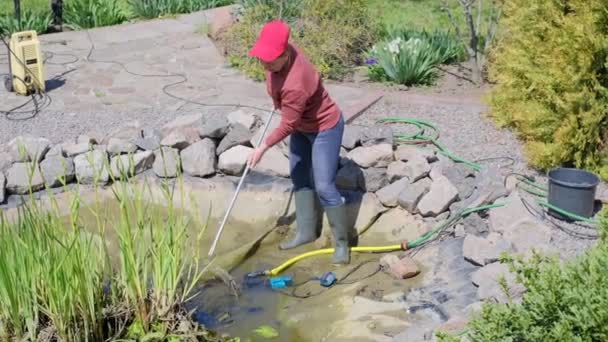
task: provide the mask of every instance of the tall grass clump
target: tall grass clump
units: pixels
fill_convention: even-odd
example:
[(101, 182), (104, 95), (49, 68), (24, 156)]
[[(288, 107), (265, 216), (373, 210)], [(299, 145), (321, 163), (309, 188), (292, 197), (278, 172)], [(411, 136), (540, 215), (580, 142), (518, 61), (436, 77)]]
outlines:
[(128, 1), (131, 12), (138, 17), (151, 19), (168, 15), (188, 13), (213, 8), (231, 4), (233, 0), (130, 0)]
[(127, 15), (120, 6), (118, 0), (72, 0), (64, 2), (63, 17), (65, 24), (75, 29), (85, 29), (97, 27), (114, 25), (122, 23), (129, 19)]
[(49, 11), (34, 11), (30, 9), (26, 9), (21, 12), (21, 20), (17, 20), (14, 15), (10, 14), (4, 15), (0, 15), (0, 36), (9, 36), (13, 33), (28, 30), (33, 30), (40, 34), (45, 33), (51, 25), (52, 19)]
[(608, 179), (608, 66), (608, 2), (601, 0), (569, 0), (565, 1), (545, 0), (514, 0), (505, 2), (500, 33), (490, 60), (489, 71), (490, 78), (496, 85), (490, 95), (492, 115), (499, 125), (513, 128), (525, 143), (526, 152), (531, 164), (541, 169), (564, 165), (588, 169), (599, 173), (603, 179)]
[[(474, 316), (469, 325), (467, 335), (468, 341), (479, 342), (501, 341), (560, 342), (585, 341), (608, 341), (608, 289), (606, 285), (608, 281), (608, 229), (607, 210), (603, 211), (600, 223), (601, 238), (596, 245), (577, 258), (566, 263), (562, 263), (558, 260), (537, 255), (529, 261), (524, 261), (520, 258), (510, 258), (506, 260), (517, 274), (518, 280), (528, 289), (520, 304), (513, 303), (501, 304), (488, 303), (484, 305), (481, 312)], [(443, 333), (441, 341), (461, 341)]]
[(417, 84), (428, 85), (432, 84), (437, 76), (437, 67), (442, 64), (461, 62), (466, 58), (466, 51), (458, 38), (448, 32), (437, 31), (432, 33), (425, 31), (420, 31), (405, 29), (392, 30), (388, 35), (388, 39), (377, 44), (368, 52), (368, 57), (365, 63), (369, 78), (373, 81), (392, 82), (409, 86)]
[[(96, 341), (120, 339), (165, 341), (180, 340), (217, 341), (216, 336), (192, 323), (190, 331), (178, 331), (177, 326), (184, 321), (191, 323), (191, 317), (183, 310), (183, 304), (193, 296), (195, 287), (206, 271), (208, 263), (202, 264), (198, 252), (204, 228), (195, 220), (176, 209), (185, 207), (183, 195), (176, 199), (174, 191), (181, 191), (181, 177), (175, 185), (163, 184), (160, 195), (167, 208), (162, 210), (147, 201), (153, 196), (158, 196), (146, 182), (138, 183), (127, 181), (130, 165), (118, 174), (111, 172), (113, 197), (109, 202), (99, 200), (99, 187), (95, 188), (96, 194), (94, 203), (85, 206), (77, 189), (72, 192), (67, 216), (49, 190), (48, 199), (41, 203), (30, 198), (13, 216), (0, 212), (0, 340), (17, 339), (35, 340), (44, 337), (52, 340), (75, 341)], [(32, 171), (39, 166), (32, 164)]]
[(221, 39), (231, 64), (255, 80), (264, 80), (264, 69), (256, 59), (248, 57), (247, 53), (255, 41), (263, 25), (271, 19), (282, 19), (291, 25), (291, 41), (301, 48), (309, 59), (324, 78), (341, 79), (352, 71), (353, 67), (359, 64), (363, 59), (364, 52), (371, 46), (378, 32), (378, 26), (367, 6), (366, 1), (360, 0), (284, 0), (280, 1), (254, 0), (241, 0), (243, 10), (237, 21)]

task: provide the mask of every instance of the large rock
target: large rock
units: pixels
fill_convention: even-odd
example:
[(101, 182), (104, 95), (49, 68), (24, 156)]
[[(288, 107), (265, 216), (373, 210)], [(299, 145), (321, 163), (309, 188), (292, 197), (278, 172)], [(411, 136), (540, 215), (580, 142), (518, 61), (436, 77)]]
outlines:
[(388, 210), (381, 203), (375, 194), (371, 193), (364, 193), (360, 200), (349, 204), (348, 207), (349, 215), (347, 216), (354, 218), (354, 227), (357, 234), (361, 234), (371, 227), (372, 225), (382, 213), (386, 212)]
[(111, 138), (124, 140), (132, 142), (138, 139), (142, 138), (142, 134), (143, 130), (141, 125), (139, 121), (126, 122), (123, 126), (122, 126), (111, 131), (101, 142), (102, 145), (108, 145)]
[(161, 146), (175, 148), (181, 151), (191, 145), (201, 140), (196, 129), (191, 127), (189, 128), (175, 129), (160, 141)]
[(241, 109), (235, 111), (228, 114), (227, 117), (229, 122), (232, 126), (237, 125), (241, 125), (247, 129), (248, 131), (252, 129), (256, 125), (257, 117), (252, 113), (248, 113)]
[(238, 145), (248, 145), (250, 140), (253, 135), (247, 127), (237, 123), (233, 124), (230, 130), (227, 135), (223, 138), (217, 148), (216, 154), (219, 155), (231, 148)]
[(406, 163), (402, 161), (394, 161), (388, 165), (387, 172), (387, 178), (388, 176), (390, 182), (394, 182), (405, 177), (409, 177), (410, 171), (410, 170)]
[(78, 155), (83, 154), (91, 150), (91, 144), (87, 142), (83, 142), (81, 143), (71, 143), (62, 145), (63, 154), (67, 157), (74, 157)]
[(374, 238), (375, 241), (393, 241), (397, 242), (412, 241), (419, 237), (427, 231), (423, 222), (402, 208), (394, 208), (384, 213), (372, 226), (366, 234), (366, 238)]
[(358, 165), (365, 168), (374, 167), (387, 167), (393, 160), (393, 152), (392, 145), (388, 144), (378, 144), (380, 145), (366, 146), (358, 147), (353, 150), (349, 152), (348, 157), (350, 159)]
[(432, 183), (429, 192), (423, 196), (418, 205), (419, 212), (424, 216), (436, 216), (444, 212), (458, 197), (458, 191), (446, 177), (441, 177)]
[[(522, 284), (516, 282), (516, 275), (509, 271), (508, 266), (504, 264), (496, 262), (483, 267), (473, 273), (472, 277), (472, 281), (475, 286), (478, 286), (478, 298), (481, 300), (494, 300), (500, 303), (508, 303), (511, 299), (518, 302), (526, 291)], [(508, 293), (505, 293), (501, 284), (502, 280), (506, 281), (507, 289)]]
[(485, 220), (476, 213), (472, 213), (463, 219), (462, 223), (464, 226), (464, 230), (467, 234), (471, 234), (479, 236), (489, 232), (489, 226), (486, 220)]
[(426, 177), (429, 173), (432, 167), (428, 163), (426, 159), (422, 157), (415, 157), (411, 159), (406, 163), (407, 173), (407, 177), (411, 180), (409, 181), (413, 183), (421, 179)]
[[(194, 128), (198, 127), (201, 123), (203, 119), (203, 115), (199, 113), (198, 114), (186, 115), (181, 116), (176, 118), (162, 127), (162, 134), (164, 135), (168, 135), (175, 130), (180, 130), (186, 128)], [(144, 138), (148, 138), (151, 136), (144, 130)], [(161, 134), (160, 139), (163, 139)]]
[(95, 132), (89, 132), (91, 133), (83, 134), (78, 136), (75, 143), (78, 144), (84, 144), (84, 143), (93, 145), (102, 142), (103, 139), (102, 139), (100, 134)]
[(80, 154), (74, 158), (76, 177), (79, 183), (84, 184), (93, 184), (97, 178), (98, 184), (104, 184), (108, 182), (109, 178), (108, 161), (108, 157), (106, 152), (101, 150), (94, 150), (84, 154)]
[(336, 177), (336, 184), (338, 188), (348, 190), (358, 190), (360, 186), (363, 182), (363, 172), (361, 168), (352, 162), (347, 162), (343, 167), (338, 170)]
[(462, 200), (466, 199), (471, 196), (475, 188), (475, 184), (474, 171), (465, 165), (463, 164), (455, 164), (451, 167), (445, 168), (443, 171), (443, 175), (450, 180), (450, 181), (458, 190), (459, 194), (459, 198)]
[(279, 148), (275, 146), (267, 150), (255, 168), (258, 171), (270, 175), (288, 178), (290, 175), (290, 168), (288, 159), (282, 152)]
[(248, 147), (239, 145), (229, 149), (223, 153), (219, 156), (218, 169), (222, 172), (229, 175), (239, 176), (243, 173), (250, 155), (253, 151), (253, 148)]
[(166, 178), (172, 178), (176, 177), (181, 170), (180, 167), (180, 158), (179, 151), (176, 149), (168, 147), (161, 147), (155, 154), (153, 166), (153, 170), (155, 174), (159, 177)]
[(0, 172), (0, 204), (4, 202), (6, 198), (6, 178), (3, 173), (4, 172)]
[(137, 151), (137, 147), (134, 143), (127, 140), (116, 138), (109, 138), (107, 146), (107, 151), (111, 156), (129, 153), (133, 153)]
[(215, 144), (213, 140), (209, 139), (204, 139), (184, 149), (181, 153), (182, 166), (185, 173), (191, 175), (191, 176), (204, 177), (212, 175), (216, 172), (217, 162), (215, 151)]
[(434, 151), (430, 149), (426, 148), (417, 147), (413, 145), (399, 145), (395, 151), (395, 159), (406, 162), (415, 159), (421, 158), (427, 160), (427, 162), (433, 162), (437, 160), (437, 158)]
[(12, 164), (14, 162), (13, 158), (10, 153), (6, 152), (0, 152), (0, 173), (7, 170)]
[(65, 154), (63, 148), (61, 144), (57, 144), (52, 146), (51, 146), (45, 157), (46, 158), (50, 156), (65, 156)]
[(514, 252), (527, 256), (531, 256), (533, 250), (544, 253), (548, 253), (553, 251), (550, 244), (552, 233), (551, 228), (540, 222), (530, 221), (522, 221), (505, 231), (503, 235), (504, 239), (512, 244)]
[(111, 159), (110, 166), (112, 176), (118, 179), (123, 178), (123, 176), (130, 177), (141, 173), (151, 168), (154, 161), (154, 153), (151, 151), (142, 151), (134, 154), (115, 156)]
[(351, 150), (358, 146), (361, 140), (362, 134), (362, 127), (355, 125), (345, 125), (342, 141), (342, 146), (347, 149)]
[(392, 149), (393, 143), (393, 131), (390, 125), (374, 125), (372, 126), (368, 126), (362, 127), (361, 132), (361, 145), (366, 146), (370, 146), (382, 144), (389, 144)]
[(510, 251), (511, 247), (511, 244), (502, 238), (500, 234), (492, 233), (486, 238), (478, 237), (474, 235), (467, 235), (464, 240), (463, 251), (464, 258), (468, 261), (476, 265), (483, 266), (497, 261), (502, 253)]
[[(431, 181), (425, 178), (413, 184), (406, 186), (404, 190), (402, 190), (398, 196), (398, 204), (404, 209), (411, 213), (417, 213), (417, 206), (420, 200), (429, 190), (431, 186)], [(409, 184), (409, 181), (406, 177), (405, 179)]]
[(383, 205), (387, 207), (397, 207), (399, 200), (399, 196), (406, 188), (409, 184), (409, 180), (406, 178), (397, 181), (384, 187), (375, 193)]
[(18, 162), (13, 164), (7, 171), (6, 189), (9, 193), (18, 194), (28, 194), (30, 191), (35, 192), (44, 188), (44, 181), (40, 172), (38, 165), (31, 162), (22, 163)]
[(39, 162), (43, 159), (50, 148), (51, 143), (49, 140), (42, 138), (37, 138), (30, 136), (18, 136), (10, 141), (8, 144), (8, 151), (11, 155), (13, 161), (18, 162), (25, 162), (34, 161)]
[(41, 173), (47, 187), (55, 187), (64, 185), (73, 181), (75, 177), (75, 169), (73, 160), (70, 158), (65, 158), (59, 155), (54, 155), (52, 156), (48, 156), (41, 162), (40, 167)]
[(225, 115), (221, 114), (216, 114), (214, 115), (208, 115), (204, 116), (201, 123), (199, 124), (198, 129), (199, 136), (202, 138), (206, 138), (221, 139), (228, 133), (230, 126), (229, 122)]
[[(134, 143), (141, 149), (145, 151), (155, 151), (161, 147), (161, 142), (163, 138), (163, 134), (160, 130), (154, 129), (143, 129), (143, 138), (134, 140)], [(173, 130), (177, 128), (170, 128), (169, 134)], [(185, 128), (190, 126), (181, 127), (182, 126), (178, 126), (178, 128)], [(198, 136), (198, 130), (194, 129), (195, 132)], [(172, 125), (168, 127), (173, 127)]]
[(506, 205), (490, 210), (489, 217), (490, 227), (493, 232), (503, 233), (509, 230), (513, 227), (523, 222), (535, 222), (536, 220), (531, 215), (522, 202), (521, 198), (517, 192), (514, 192), (502, 201)]
[(365, 191), (370, 192), (375, 192), (379, 190), (389, 184), (389, 182), (386, 173), (386, 169), (380, 168), (369, 168), (363, 170), (363, 177), (359, 180), (363, 181), (360, 187)]

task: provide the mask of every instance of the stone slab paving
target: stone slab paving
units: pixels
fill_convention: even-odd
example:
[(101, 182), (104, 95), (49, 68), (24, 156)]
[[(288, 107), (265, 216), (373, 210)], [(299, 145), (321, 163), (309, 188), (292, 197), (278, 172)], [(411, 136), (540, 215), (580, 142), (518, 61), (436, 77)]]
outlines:
[[(174, 19), (153, 20), (83, 31), (65, 32), (40, 36), (43, 53), (46, 55), (45, 76), (48, 94), (52, 101), (32, 119), (30, 113), (0, 116), (0, 143), (5, 143), (15, 136), (27, 133), (48, 138), (54, 142), (61, 142), (91, 130), (107, 131), (125, 121), (138, 120), (148, 127), (159, 126), (185, 113), (213, 111), (227, 114), (235, 107), (203, 107), (174, 98), (164, 93), (163, 88), (173, 83), (178, 83), (165, 89), (171, 94), (198, 102), (213, 104), (239, 104), (270, 108), (271, 104), (263, 83), (251, 81), (229, 66), (209, 38), (195, 32), (210, 21), (214, 10), (180, 16)], [(331, 83), (328, 87), (333, 96), (343, 109), (356, 105), (369, 91)], [(4, 91), (3, 87), (0, 91), (0, 111), (9, 109), (24, 103), (28, 98)], [(8, 72), (7, 56), (0, 52), (0, 75)], [(29, 110), (34, 108), (31, 102), (21, 110)], [(133, 74), (154, 76), (138, 76)]]

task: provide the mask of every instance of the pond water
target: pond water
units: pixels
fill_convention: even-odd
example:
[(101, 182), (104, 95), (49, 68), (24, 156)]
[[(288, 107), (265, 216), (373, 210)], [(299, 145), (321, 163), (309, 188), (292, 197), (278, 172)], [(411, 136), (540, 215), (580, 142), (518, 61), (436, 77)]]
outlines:
[[(238, 288), (238, 294), (222, 281), (206, 279), (196, 290), (198, 295), (187, 304), (187, 308), (194, 311), (196, 321), (211, 329), (235, 337), (240, 337), (242, 341), (266, 341), (255, 331), (261, 327), (271, 327), (266, 330), (278, 334), (272, 341), (304, 341), (339, 340), (335, 337), (352, 335), (365, 337), (371, 329), (384, 336), (394, 335), (403, 330), (411, 318), (402, 305), (386, 297), (402, 294), (406, 288), (414, 285), (416, 281), (396, 281), (386, 274), (379, 271), (378, 261), (382, 254), (353, 254), (351, 265), (339, 267), (330, 263), (331, 255), (322, 255), (300, 261), (281, 274), (293, 277), (295, 286), (278, 291), (270, 288), (267, 277), (249, 278), (245, 276), (249, 273), (273, 268), (298, 254), (316, 249), (315, 245), (311, 244), (287, 251), (280, 251), (277, 246), (286, 237), (284, 227), (275, 228), (229, 221), (218, 246), (217, 253), (219, 266), (228, 268)], [(205, 258), (219, 225), (218, 220), (211, 220), (206, 229), (200, 251), (200, 258)], [(120, 212), (112, 200), (103, 203), (98, 211), (110, 226)], [(334, 271), (340, 283), (330, 288), (320, 286), (319, 281), (313, 279), (328, 271)], [(95, 222), (95, 216), (89, 210), (81, 209), (81, 222)], [(204, 225), (195, 221), (190, 230), (194, 237)], [(159, 211), (166, 210), (161, 206), (152, 206), (150, 210)], [(365, 331), (359, 331), (358, 325), (365, 327)], [(364, 339), (360, 340), (383, 340), (376, 338)], [(110, 250), (116, 247), (110, 242)], [(252, 245), (258, 239), (260, 244)], [(108, 236), (111, 241), (116, 237)]]

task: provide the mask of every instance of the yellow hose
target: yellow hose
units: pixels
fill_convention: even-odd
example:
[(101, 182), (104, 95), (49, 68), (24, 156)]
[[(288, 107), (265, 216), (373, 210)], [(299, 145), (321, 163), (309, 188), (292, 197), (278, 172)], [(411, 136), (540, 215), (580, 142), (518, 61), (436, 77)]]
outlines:
[[(304, 253), (290, 259), (285, 262), (277, 267), (271, 270), (264, 272), (270, 276), (275, 276), (279, 274), (292, 265), (306, 258), (324, 254), (331, 254), (334, 252), (334, 248), (324, 248), (326, 249), (321, 249)], [(391, 245), (387, 246), (371, 246), (351, 247), (350, 250), (352, 252), (387, 252), (398, 251), (407, 249), (405, 242), (404, 244)]]

